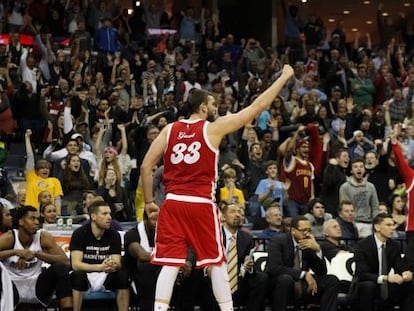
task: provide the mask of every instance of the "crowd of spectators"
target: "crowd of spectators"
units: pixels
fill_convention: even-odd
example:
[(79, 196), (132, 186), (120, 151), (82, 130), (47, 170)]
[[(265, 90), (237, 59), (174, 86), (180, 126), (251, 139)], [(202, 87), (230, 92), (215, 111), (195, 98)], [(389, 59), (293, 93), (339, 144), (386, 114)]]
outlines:
[[(285, 47), (265, 47), (255, 38), (236, 38), (225, 30), (225, 21), (220, 20), (218, 12), (204, 7), (198, 16), (192, 6), (170, 17), (165, 10), (165, 3), (147, 0), (130, 10), (119, 5), (118, 1), (74, 0), (34, 0), (30, 2), (19, 0), (0, 3), (0, 32), (7, 44), (0, 44), (0, 184), (1, 204), (10, 208), (28, 205), (38, 208), (45, 223), (53, 223), (57, 215), (73, 216), (80, 222), (88, 220), (89, 196), (98, 197), (108, 203), (115, 221), (111, 226), (120, 229), (119, 222), (143, 220), (144, 201), (138, 168), (151, 144), (166, 124), (187, 117), (186, 100), (192, 88), (206, 89), (214, 95), (220, 116), (233, 113), (247, 106), (280, 75), (283, 64), (292, 64), (295, 74), (269, 108), (239, 131), (226, 136), (221, 145), (218, 169), (217, 200), (222, 208), (234, 204), (241, 208), (242, 225), (265, 230), (262, 237), (269, 238), (283, 231), (284, 221), (302, 214), (310, 221), (317, 238), (324, 238), (324, 222), (336, 218), (342, 229), (343, 238), (354, 240), (372, 234), (372, 221), (381, 211), (391, 213), (396, 225), (396, 237), (414, 232), (405, 208), (410, 196), (410, 165), (414, 165), (414, 69), (411, 40), (403, 13), (397, 21), (381, 15), (383, 4), (378, 4), (377, 17), (380, 42), (373, 44), (369, 32), (364, 39), (357, 32), (352, 43), (347, 40), (341, 21), (329, 35), (322, 18), (312, 14), (307, 22), (302, 22), (296, 6), (281, 5), (285, 15)], [(25, 184), (14, 190), (4, 168), (8, 148), (15, 143), (24, 143), (26, 149)], [(154, 168), (155, 201), (160, 204), (165, 196), (161, 178), (163, 165)], [(4, 232), (12, 226), (5, 208), (0, 228)]]

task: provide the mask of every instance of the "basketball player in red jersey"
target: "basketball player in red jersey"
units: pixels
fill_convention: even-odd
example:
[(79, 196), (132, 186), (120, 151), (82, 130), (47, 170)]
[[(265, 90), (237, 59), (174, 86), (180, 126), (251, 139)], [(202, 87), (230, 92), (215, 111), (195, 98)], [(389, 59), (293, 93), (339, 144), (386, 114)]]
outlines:
[(403, 155), (401, 147), (399, 143), (398, 138), (402, 136), (401, 132), (403, 127), (399, 124), (395, 124), (391, 137), (391, 142), (392, 150), (395, 155), (395, 160), (400, 174), (405, 184), (407, 197), (406, 202), (406, 209), (405, 214), (407, 215), (405, 227), (407, 239), (409, 240), (414, 239), (414, 171)]
[[(218, 148), (223, 137), (247, 124), (261, 112), (267, 109), (293, 74), (293, 70), (289, 65), (285, 65), (279, 78), (249, 106), (237, 113), (224, 116), (210, 123), (209, 120), (214, 120), (217, 112), (217, 105), (212, 95), (204, 90), (193, 89), (188, 96), (188, 105), (191, 115), (189, 119), (175, 122), (166, 126), (152, 144), (141, 165), (141, 173), (146, 209), (149, 216), (159, 211), (159, 215), (156, 234), (156, 245), (152, 255), (151, 263), (163, 265), (157, 281), (154, 310), (161, 311), (168, 310), (173, 287), (180, 268), (185, 264), (188, 244), (195, 250), (198, 268), (211, 266), (211, 277), (213, 291), (221, 310), (228, 311), (233, 310), (233, 306), (226, 265), (217, 206), (214, 199), (217, 178)], [(165, 187), (166, 198), (160, 210), (154, 202), (152, 184), (152, 169), (164, 155), (164, 167), (163, 180)]]

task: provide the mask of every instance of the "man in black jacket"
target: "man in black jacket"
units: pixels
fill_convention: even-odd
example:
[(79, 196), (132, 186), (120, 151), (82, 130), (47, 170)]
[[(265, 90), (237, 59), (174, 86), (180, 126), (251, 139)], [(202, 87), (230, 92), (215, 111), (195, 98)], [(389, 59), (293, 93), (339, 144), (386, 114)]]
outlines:
[[(407, 269), (401, 257), (399, 244), (391, 239), (394, 232), (395, 225), (391, 215), (387, 214), (379, 214), (373, 220), (373, 224), (375, 233), (359, 241), (355, 250), (356, 270), (356, 275), (358, 279), (358, 292), (360, 309), (366, 311), (374, 310), (374, 300), (379, 297), (383, 300), (380, 305), (382, 310), (394, 310), (394, 305), (400, 305), (402, 311), (414, 310), (414, 297), (413, 276), (412, 272)], [(391, 268), (394, 268), (394, 273), (390, 273)]]
[(335, 276), (326, 274), (326, 268), (321, 249), (311, 232), (311, 225), (308, 219), (303, 216), (297, 216), (292, 219), (290, 234), (275, 236), (271, 242), (268, 249), (269, 256), (266, 269), (270, 277), (270, 287), (272, 291), (272, 311), (284, 311), (289, 300), (294, 293), (296, 303), (303, 301), (313, 300), (312, 298), (317, 298), (320, 305), (320, 311), (337, 311), (337, 297), (339, 282)]

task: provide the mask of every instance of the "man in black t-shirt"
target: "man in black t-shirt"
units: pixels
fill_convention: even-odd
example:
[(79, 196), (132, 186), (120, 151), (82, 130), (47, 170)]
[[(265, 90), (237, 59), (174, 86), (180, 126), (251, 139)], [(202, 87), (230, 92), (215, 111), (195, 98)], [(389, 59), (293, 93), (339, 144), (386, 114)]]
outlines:
[(91, 291), (108, 290), (117, 290), (117, 306), (119, 311), (126, 311), (129, 307), (129, 283), (127, 271), (121, 269), (121, 239), (119, 233), (110, 228), (111, 219), (111, 210), (107, 202), (101, 201), (96, 201), (90, 206), (89, 211), (91, 222), (75, 230), (72, 236), (70, 244), (72, 270), (74, 270), (71, 274), (71, 280), (73, 291), (73, 311), (80, 311), (82, 304), (82, 292), (87, 291), (90, 287)]

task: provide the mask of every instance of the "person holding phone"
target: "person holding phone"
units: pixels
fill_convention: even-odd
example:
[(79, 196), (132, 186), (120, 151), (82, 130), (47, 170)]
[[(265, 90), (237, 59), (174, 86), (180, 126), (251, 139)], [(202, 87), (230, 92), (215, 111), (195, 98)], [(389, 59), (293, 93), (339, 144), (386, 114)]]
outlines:
[[(263, 310), (264, 301), (267, 291), (268, 277), (266, 273), (255, 270), (253, 264), (253, 253), (255, 250), (255, 243), (251, 234), (241, 230), (242, 220), (241, 208), (236, 204), (225, 204), (222, 210), (223, 238), (223, 242), (228, 263), (228, 271), (232, 292), (233, 300), (235, 306), (246, 306), (246, 310), (251, 311), (258, 310)], [(237, 261), (237, 281), (232, 282), (230, 269), (231, 267), (231, 249), (233, 237), (236, 245)], [(211, 272), (209, 267), (204, 275), (208, 278)], [(206, 297), (212, 297), (212, 291), (207, 289), (207, 293)], [(207, 302), (212, 302), (215, 300), (211, 298)], [(206, 308), (206, 310), (211, 310), (211, 308)]]

